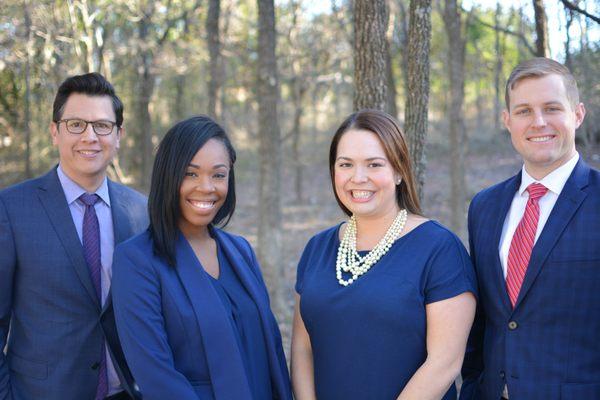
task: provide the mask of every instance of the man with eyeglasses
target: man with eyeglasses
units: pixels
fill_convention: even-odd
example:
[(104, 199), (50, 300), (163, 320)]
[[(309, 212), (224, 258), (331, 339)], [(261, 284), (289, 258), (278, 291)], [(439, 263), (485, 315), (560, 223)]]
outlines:
[(147, 227), (146, 198), (137, 192), (107, 179), (106, 170), (117, 151), (123, 132), (123, 105), (110, 83), (101, 74), (92, 73), (68, 78), (61, 84), (55, 97), (50, 131), (54, 145), (58, 148), (59, 164), (44, 176), (18, 184), (0, 191), (0, 400), (78, 400), (129, 399), (138, 397), (118, 341), (110, 297), (111, 264), (114, 246)]

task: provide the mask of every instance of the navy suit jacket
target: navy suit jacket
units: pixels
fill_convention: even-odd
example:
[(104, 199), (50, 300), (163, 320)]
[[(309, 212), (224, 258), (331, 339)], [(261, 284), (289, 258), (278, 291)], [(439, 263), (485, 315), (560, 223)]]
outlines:
[[(113, 297), (118, 331), (127, 361), (145, 400), (175, 399), (180, 400), (248, 400), (252, 398), (241, 354), (225, 310), (219, 297), (186, 239), (180, 233), (176, 245), (176, 268), (172, 267), (154, 254), (150, 233), (146, 232), (118, 246), (114, 254)], [(245, 239), (214, 228), (215, 240), (219, 241), (226, 257), (258, 309), (268, 354), (273, 395), (275, 399), (292, 399), (287, 368), (278, 327), (269, 305), (268, 294), (253, 251)]]
[[(0, 191), (0, 400), (82, 400), (94, 398), (98, 380), (98, 367), (105, 337), (117, 372), (126, 390), (131, 391), (131, 377), (126, 366), (116, 333), (111, 302), (107, 300), (102, 308), (99, 304), (84, 257), (83, 249), (55, 168), (44, 176), (24, 182)], [(146, 200), (142, 195), (110, 180), (108, 185), (116, 244), (143, 230), (147, 225)], [(6, 356), (2, 351), (7, 343)]]
[(499, 257), (499, 243), (504, 221), (514, 196), (520, 185), (521, 173), (504, 182), (483, 191), (474, 198), (469, 209), (469, 238), (471, 255), (477, 272), (480, 300), (463, 367), (463, 386), (460, 399), (498, 400), (506, 383), (511, 400), (567, 400), (600, 399), (600, 173), (580, 160), (568, 179), (533, 249), (528, 268), (514, 310), (510, 305)]

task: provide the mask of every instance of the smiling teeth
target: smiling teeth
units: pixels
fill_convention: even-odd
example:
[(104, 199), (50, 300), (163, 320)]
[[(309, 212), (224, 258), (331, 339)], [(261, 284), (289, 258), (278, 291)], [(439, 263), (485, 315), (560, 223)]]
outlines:
[(190, 201), (191, 204), (195, 207), (203, 209), (207, 209), (212, 208), (215, 202), (206, 202), (194, 201)]
[(353, 190), (352, 192), (352, 196), (355, 198), (361, 199), (365, 199), (371, 196), (373, 192), (369, 191), (363, 191)]
[(539, 137), (531, 138), (528, 140), (535, 142), (544, 142), (549, 140), (552, 139), (552, 136), (545, 136), (543, 137)]
[(82, 154), (87, 155), (92, 155), (96, 153), (97, 153), (97, 151), (89, 150), (82, 150), (78, 151)]

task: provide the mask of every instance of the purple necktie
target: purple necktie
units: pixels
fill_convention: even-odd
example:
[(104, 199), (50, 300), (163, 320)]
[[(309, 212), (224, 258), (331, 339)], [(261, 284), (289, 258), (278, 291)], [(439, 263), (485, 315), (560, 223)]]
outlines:
[[(100, 235), (98, 218), (95, 211), (94, 204), (100, 199), (98, 195), (84, 193), (79, 198), (85, 206), (85, 211), (83, 220), (82, 239), (83, 243), (84, 255), (96, 293), (99, 303), (102, 304), (101, 275), (102, 266), (101, 261)], [(103, 342), (100, 363), (98, 368), (99, 374), (98, 383), (95, 400), (100, 400), (105, 398), (108, 393), (108, 382), (105, 347)]]

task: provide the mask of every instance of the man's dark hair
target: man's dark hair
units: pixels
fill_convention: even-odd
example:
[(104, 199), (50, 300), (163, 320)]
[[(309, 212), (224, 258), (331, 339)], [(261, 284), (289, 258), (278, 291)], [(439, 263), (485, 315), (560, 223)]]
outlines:
[(230, 168), (228, 182), (228, 191), (225, 201), (218, 211), (210, 226), (220, 225), (222, 227), (228, 223), (234, 212), (236, 201), (234, 171), (233, 165), (236, 159), (236, 153), (228, 137), (223, 128), (210, 118), (202, 115), (184, 120), (173, 126), (166, 134), (159, 145), (157, 153), (154, 161), (148, 203), (149, 216), (150, 222), (149, 231), (154, 243), (154, 250), (157, 255), (164, 258), (171, 266), (176, 267), (175, 246), (179, 231), (178, 224), (181, 217), (180, 200), (180, 188), (189, 164), (198, 151), (211, 139), (215, 139), (223, 143), (229, 156), (230, 162)]
[(70, 77), (65, 80), (59, 87), (53, 103), (53, 122), (61, 120), (65, 105), (70, 95), (74, 93), (84, 94), (90, 96), (109, 96), (112, 101), (113, 109), (115, 114), (117, 127), (121, 127), (123, 122), (123, 111), (124, 107), (122, 102), (116, 94), (112, 85), (100, 74), (94, 72)]

